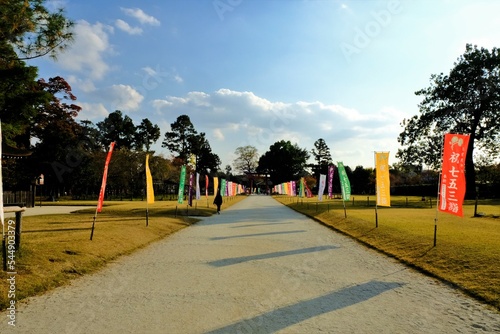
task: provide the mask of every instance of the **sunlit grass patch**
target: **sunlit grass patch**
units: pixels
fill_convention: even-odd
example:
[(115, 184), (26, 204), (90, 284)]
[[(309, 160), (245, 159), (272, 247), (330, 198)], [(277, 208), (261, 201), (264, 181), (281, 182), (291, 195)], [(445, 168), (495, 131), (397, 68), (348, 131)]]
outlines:
[[(275, 196), (278, 201), (372, 247), (402, 261), (407, 264), (450, 283), (478, 299), (500, 309), (500, 219), (496, 218), (500, 205), (500, 201), (480, 201), (477, 208), (486, 214), (481, 217), (474, 217), (475, 201), (467, 201), (464, 206), (464, 217), (458, 217), (436, 211), (436, 203), (416, 197), (391, 197), (391, 204), (398, 204), (391, 208), (379, 207), (375, 211), (375, 196), (354, 196), (356, 200), (345, 203), (347, 218), (345, 218), (343, 203), (338, 199), (324, 199), (319, 203), (316, 198), (304, 199), (295, 197)], [(434, 229), (437, 221), (436, 246), (434, 248)]]
[[(146, 228), (146, 202), (138, 201), (129, 202), (125, 201), (107, 202), (101, 213), (97, 214), (92, 242), (90, 238), (95, 209), (85, 209), (69, 214), (30, 216), (23, 217), (21, 244), (20, 251), (15, 254), (16, 286), (16, 301), (42, 293), (55, 287), (60, 286), (79, 276), (94, 272), (121, 255), (129, 254), (136, 250), (170, 235), (198, 221), (197, 217), (208, 216), (215, 213), (215, 207), (202, 200), (190, 207), (171, 201), (160, 201), (148, 205), (148, 224)], [(0, 284), (0, 309), (5, 309), (9, 302), (6, 284)], [(224, 199), (223, 209), (245, 198), (245, 196), (238, 196)], [(0, 280), (5, 282), (8, 276), (6, 272), (0, 270)], [(75, 205), (71, 202), (62, 202), (58, 205)], [(79, 204), (88, 206), (96, 203), (87, 202)]]

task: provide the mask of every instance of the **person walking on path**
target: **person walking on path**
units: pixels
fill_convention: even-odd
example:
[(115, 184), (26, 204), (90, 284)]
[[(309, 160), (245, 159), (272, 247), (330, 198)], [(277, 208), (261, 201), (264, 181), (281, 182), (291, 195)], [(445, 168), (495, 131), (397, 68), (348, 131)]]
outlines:
[(220, 214), (220, 208), (223, 201), (222, 197), (220, 193), (220, 189), (218, 189), (216, 196), (215, 196), (213, 204), (215, 204), (217, 207), (217, 214)]

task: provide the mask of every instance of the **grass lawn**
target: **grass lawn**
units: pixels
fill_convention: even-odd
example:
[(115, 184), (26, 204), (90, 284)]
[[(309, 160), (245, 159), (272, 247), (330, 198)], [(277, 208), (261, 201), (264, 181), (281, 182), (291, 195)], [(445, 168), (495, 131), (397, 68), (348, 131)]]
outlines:
[[(194, 202), (192, 207), (172, 201), (157, 201), (149, 207), (148, 227), (146, 227), (146, 203), (141, 201), (127, 201), (105, 202), (102, 212), (97, 215), (93, 238), (90, 242), (90, 235), (95, 209), (84, 209), (71, 214), (34, 216), (23, 216), (22, 234), (20, 250), (15, 254), (16, 286), (16, 301), (22, 300), (27, 297), (34, 296), (67, 283), (72, 279), (88, 273), (94, 272), (119, 256), (130, 253), (151, 243), (164, 238), (173, 233), (198, 221), (197, 216), (208, 216), (215, 213), (215, 207), (204, 199)], [(5, 309), (9, 302), (8, 294), (7, 273), (0, 270), (0, 280), (5, 283), (0, 284), (0, 309)], [(63, 201), (55, 203), (43, 203), (43, 205), (75, 205), (96, 206), (96, 201)], [(224, 198), (223, 209), (247, 197), (245, 196), (236, 196), (231, 198)], [(213, 196), (208, 199), (213, 201)]]
[(500, 310), (500, 201), (487, 200), (478, 202), (477, 212), (482, 212), (482, 217), (474, 217), (474, 202), (466, 202), (464, 206), (464, 217), (459, 217), (439, 212), (437, 218), (436, 246), (434, 248), (434, 232), (436, 215), (435, 198), (432, 204), (427, 198), (425, 202), (419, 197), (391, 197), (392, 208), (378, 207), (376, 215), (375, 206), (375, 197), (359, 196), (354, 195), (354, 201), (346, 202), (345, 214), (341, 199), (328, 199), (323, 196), (323, 201), (318, 202), (317, 197), (309, 199), (283, 196), (274, 196), (277, 200), (295, 210), (313, 218), (325, 225), (352, 237), (369, 246), (395, 258), (417, 269), (451, 284), (477, 299)]

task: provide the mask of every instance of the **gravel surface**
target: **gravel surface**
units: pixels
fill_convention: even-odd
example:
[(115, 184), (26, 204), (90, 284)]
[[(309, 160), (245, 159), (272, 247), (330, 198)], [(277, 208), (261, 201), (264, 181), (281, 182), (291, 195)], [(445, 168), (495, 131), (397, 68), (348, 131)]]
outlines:
[(500, 333), (500, 313), (485, 306), (449, 287), (402, 265), (285, 207), (268, 196), (251, 196), (223, 211), (129, 256), (122, 257), (98, 273), (75, 280), (72, 284), (19, 304), (16, 315), (16, 327), (9, 326), (6, 311), (0, 324), (0, 333), (214, 333), (462, 333)]
[[(34, 206), (36, 207), (26, 208), (23, 212), (23, 216), (49, 215), (50, 214), (68, 214), (80, 210), (91, 208), (96, 208), (96, 206), (45, 206), (39, 207), (41, 206)], [(15, 213), (10, 212), (5, 214), (5, 217), (8, 218), (15, 217)]]

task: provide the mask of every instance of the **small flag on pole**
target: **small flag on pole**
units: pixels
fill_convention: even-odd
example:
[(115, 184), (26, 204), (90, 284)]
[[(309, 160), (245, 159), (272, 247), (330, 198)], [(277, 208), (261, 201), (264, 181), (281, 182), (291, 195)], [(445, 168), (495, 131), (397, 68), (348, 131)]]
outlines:
[(98, 201), (97, 212), (101, 212), (103, 203), (106, 185), (107, 179), (108, 169), (109, 163), (111, 159), (112, 153), (114, 148), (115, 142), (111, 142), (105, 163), (102, 181), (99, 197)]
[(219, 191), (219, 181), (218, 177), (213, 177), (214, 191), (214, 199), (217, 194), (218, 189)]
[(146, 177), (146, 183), (147, 203), (149, 204), (153, 204), (154, 202), (154, 194), (153, 181), (149, 166), (149, 154), (147, 154), (146, 157), (145, 169)]
[(340, 182), (343, 201), (349, 201), (351, 192), (350, 182), (344, 167), (343, 162), (337, 162), (337, 165)]
[(195, 183), (196, 191), (196, 200), (200, 200), (201, 195), (199, 182), (200, 174), (198, 173), (196, 173), (196, 179)]
[(179, 182), (178, 197), (178, 203), (181, 204), (183, 203), (184, 197), (185, 178), (186, 176), (186, 167), (184, 164), (181, 168), (180, 178)]
[(221, 179), (221, 183), (220, 190), (221, 196), (227, 196), (227, 191), (226, 193), (227, 188), (226, 190), (227, 184), (226, 179)]
[(375, 152), (376, 179), (376, 186), (377, 206), (383, 206), (390, 207), (390, 181), (388, 160), (389, 158), (389, 152)]
[(205, 195), (208, 200), (208, 191), (209, 183), (209, 179), (208, 175), (205, 175)]
[(334, 166), (332, 165), (331, 164), (328, 168), (328, 196), (331, 200), (332, 197), (333, 191), (333, 182), (334, 170)]
[(93, 240), (93, 236), (94, 232), (95, 224), (98, 212), (101, 212), (103, 203), (106, 185), (107, 176), (109, 163), (110, 162), (112, 153), (114, 148), (115, 142), (111, 142), (105, 162), (101, 187), (99, 195), (98, 203), (97, 205), (95, 214), (94, 214), (92, 227), (91, 229), (90, 240)]
[(462, 207), (466, 189), (465, 174), (465, 161), (470, 135), (446, 134), (444, 140), (442, 170), (440, 184), (440, 199), (439, 210), (445, 212), (462, 217), (463, 215)]
[(326, 185), (326, 175), (324, 174), (320, 174), (319, 182), (318, 195), (318, 200), (321, 201), (322, 201), (323, 195)]

